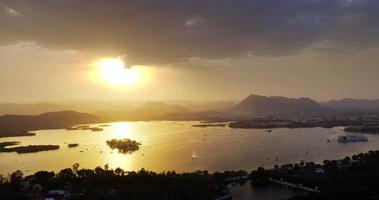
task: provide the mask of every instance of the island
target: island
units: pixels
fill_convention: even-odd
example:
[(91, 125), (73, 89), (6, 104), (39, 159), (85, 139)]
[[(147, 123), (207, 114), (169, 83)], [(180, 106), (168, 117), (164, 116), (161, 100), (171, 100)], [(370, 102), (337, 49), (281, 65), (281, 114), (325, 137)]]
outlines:
[(5, 148), (5, 147), (10, 146), (18, 145), (21, 143), (17, 141), (12, 141), (10, 142), (0, 142), (0, 149)]
[(201, 122), (203, 123), (193, 125), (193, 127), (207, 128), (208, 127), (225, 127), (229, 124), (225, 123), (215, 123)]
[(366, 126), (362, 125), (363, 126), (350, 126), (345, 128), (344, 130), (345, 132), (358, 133), (362, 133), (375, 134), (379, 134), (379, 126), (375, 126), (367, 125)]
[(35, 136), (36, 134), (37, 133), (33, 133), (28, 131), (6, 131), (2, 130), (1, 132), (0, 130), (0, 138), (3, 137), (14, 137), (29, 136)]
[(9, 147), (12, 146), (18, 145), (21, 143), (19, 142), (14, 141), (10, 142), (4, 142), (0, 143), (0, 152), (15, 152), (19, 154), (28, 153), (33, 153), (37, 152), (54, 150), (58, 150), (60, 146), (58, 145), (33, 145), (23, 146)]
[(70, 148), (74, 148), (79, 146), (80, 145), (76, 143), (72, 143), (67, 145), (69, 149)]
[(112, 140), (107, 140), (106, 143), (111, 149), (118, 149), (118, 150), (120, 153), (129, 154), (135, 151), (139, 150), (139, 146), (142, 144), (138, 142), (133, 140), (127, 139), (110, 139)]
[(90, 130), (96, 132), (105, 130), (103, 128), (97, 127), (91, 127), (88, 125), (81, 125), (79, 126), (74, 126), (68, 127), (65, 129), (69, 131), (74, 130)]

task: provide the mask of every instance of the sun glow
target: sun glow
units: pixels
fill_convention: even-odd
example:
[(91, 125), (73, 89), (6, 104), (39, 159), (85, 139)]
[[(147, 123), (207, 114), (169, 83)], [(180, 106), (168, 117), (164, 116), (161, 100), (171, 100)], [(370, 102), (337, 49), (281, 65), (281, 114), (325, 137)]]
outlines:
[(130, 139), (131, 135), (132, 137), (131, 127), (130, 129), (130, 124), (127, 122), (119, 122), (114, 124), (114, 138), (119, 139)]
[(94, 63), (95, 70), (92, 76), (96, 81), (104, 83), (108, 85), (117, 87), (134, 86), (140, 86), (146, 84), (149, 80), (150, 76), (150, 72), (147, 67), (141, 66), (129, 66), (131, 67), (126, 66), (123, 60), (119, 58), (106, 58), (99, 60)]

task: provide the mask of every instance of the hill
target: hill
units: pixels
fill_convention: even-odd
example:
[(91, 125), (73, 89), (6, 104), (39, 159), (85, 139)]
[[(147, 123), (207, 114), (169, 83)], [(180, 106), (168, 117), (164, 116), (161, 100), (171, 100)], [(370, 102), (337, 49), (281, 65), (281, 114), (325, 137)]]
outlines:
[(0, 104), (0, 115), (12, 114), (13, 115), (35, 115), (47, 112), (55, 112), (65, 110), (71, 110), (73, 106), (66, 105), (62, 105), (47, 103), (26, 104), (7, 103), (5, 104)]
[(336, 100), (332, 100), (327, 102), (321, 103), (326, 107), (328, 107), (336, 110), (348, 112), (379, 112), (379, 100), (359, 99), (352, 99), (348, 98), (346, 99)]
[(6, 115), (0, 116), (0, 136), (14, 136), (21, 135), (29, 131), (43, 129), (48, 129), (65, 128), (73, 125), (87, 123), (94, 123), (104, 121), (100, 117), (93, 115), (85, 113), (81, 113), (73, 111), (62, 111), (58, 112), (51, 112), (45, 113), (38, 115)]
[(328, 108), (324, 107), (317, 102), (309, 98), (291, 98), (275, 96), (270, 97), (257, 95), (250, 95), (230, 110), (233, 112), (242, 112), (258, 114), (324, 114), (332, 112), (332, 110)]

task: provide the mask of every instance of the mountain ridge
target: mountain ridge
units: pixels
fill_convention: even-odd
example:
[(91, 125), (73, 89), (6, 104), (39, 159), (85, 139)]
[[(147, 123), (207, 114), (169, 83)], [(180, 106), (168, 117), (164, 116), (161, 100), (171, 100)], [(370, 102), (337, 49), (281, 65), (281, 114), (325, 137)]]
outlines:
[(0, 136), (5, 135), (10, 135), (30, 131), (42, 129), (50, 129), (65, 128), (73, 125), (85, 123), (99, 123), (105, 121), (100, 117), (94, 115), (86, 113), (82, 113), (69, 110), (65, 110), (67, 111), (49, 112), (37, 115), (4, 115), (0, 116)]
[(251, 94), (230, 110), (233, 112), (245, 112), (259, 114), (272, 114), (276, 113), (287, 114), (324, 114), (332, 112), (332, 110), (323, 106), (318, 102), (310, 98), (303, 97), (299, 98), (291, 98), (280, 96), (267, 96), (257, 95)]

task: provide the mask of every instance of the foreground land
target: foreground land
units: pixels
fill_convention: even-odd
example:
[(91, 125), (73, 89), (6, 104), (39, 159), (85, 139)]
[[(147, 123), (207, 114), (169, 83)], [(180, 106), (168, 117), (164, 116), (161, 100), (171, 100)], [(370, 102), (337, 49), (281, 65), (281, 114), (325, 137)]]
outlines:
[(79, 169), (79, 164), (74, 164), (72, 168), (64, 169), (57, 173), (44, 171), (37, 172), (33, 175), (23, 177), (22, 171), (17, 171), (5, 177), (0, 175), (0, 199), (21, 199), (44, 198), (59, 194), (65, 195), (71, 199), (179, 199), (212, 199), (230, 195), (228, 184), (238, 181), (243, 184), (245, 179), (251, 179), (252, 186), (264, 188), (270, 184), (286, 184), (296, 188), (309, 191), (306, 195), (293, 197), (292, 200), (301, 200), (309, 199), (313, 200), (356, 199), (378, 199), (379, 193), (379, 186), (377, 182), (379, 175), (379, 151), (370, 151), (339, 160), (326, 160), (321, 164), (300, 162), (295, 164), (288, 164), (269, 169), (259, 168), (248, 175), (245, 171), (210, 173), (206, 171), (199, 171), (191, 173), (177, 173), (173, 171), (157, 173), (142, 169), (138, 172), (121, 170), (121, 168), (111, 169), (106, 164), (104, 168), (98, 167), (93, 170), (89, 169)]
[(61, 191), (62, 195), (54, 197), (59, 198), (65, 196), (71, 199), (156, 199), (206, 200), (213, 199), (229, 194), (226, 188), (225, 178), (246, 175), (247, 173), (242, 171), (238, 172), (210, 173), (206, 171), (199, 171), (191, 173), (183, 173), (179, 174), (174, 171), (170, 171), (162, 173), (156, 173), (142, 169), (137, 172), (128, 172), (118, 168), (114, 170), (107, 167), (107, 164), (104, 168), (98, 167), (93, 170), (89, 169), (79, 169), (79, 164), (74, 164), (72, 168), (64, 169), (57, 173), (44, 171), (39, 171), (33, 175), (24, 177), (22, 171), (17, 171), (6, 177), (0, 177), (0, 199), (22, 199), (45, 198), (50, 197), (54, 191)]
[(294, 197), (293, 200), (314, 199), (320, 200), (351, 199), (378, 199), (379, 195), (379, 186), (377, 183), (379, 176), (379, 151), (371, 151), (367, 153), (355, 155), (341, 160), (325, 160), (322, 165), (311, 162), (307, 163), (302, 162), (295, 164), (289, 164), (281, 166), (277, 166), (273, 169), (267, 170), (263, 168), (259, 168), (251, 172), (252, 184), (263, 186), (273, 182), (273, 181), (290, 183), (300, 188), (309, 188), (314, 191), (305, 196)]

